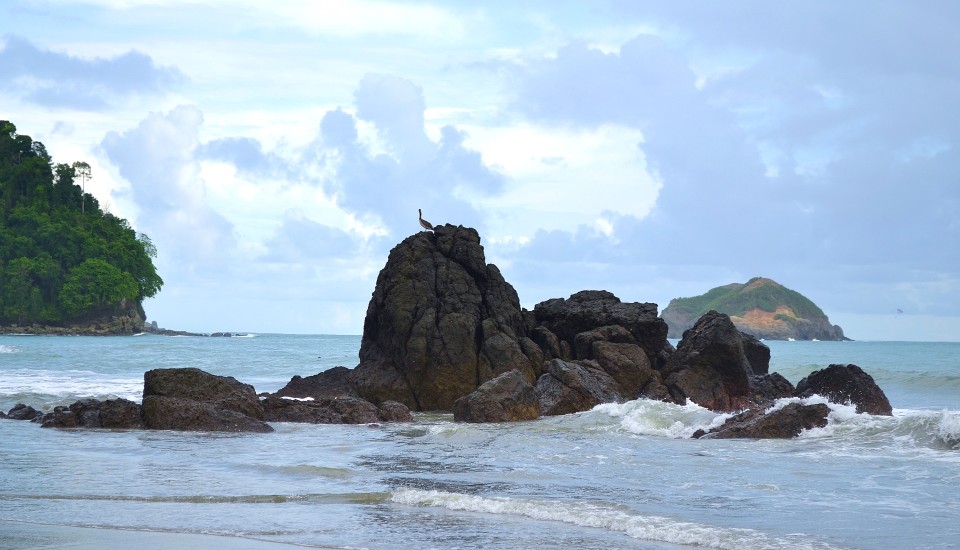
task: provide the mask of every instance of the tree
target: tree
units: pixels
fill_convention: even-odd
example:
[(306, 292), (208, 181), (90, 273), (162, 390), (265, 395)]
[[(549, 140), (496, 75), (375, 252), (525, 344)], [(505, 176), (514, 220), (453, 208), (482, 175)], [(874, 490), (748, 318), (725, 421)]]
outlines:
[(77, 176), (81, 177), (82, 185), (81, 192), (82, 190), (81, 214), (85, 213), (84, 207), (86, 200), (85, 183), (88, 179), (92, 179), (92, 173), (90, 165), (88, 163), (81, 161), (77, 161), (72, 165)]
[(62, 308), (68, 315), (77, 316), (87, 311), (116, 305), (125, 299), (135, 299), (138, 294), (138, 285), (131, 275), (100, 259), (88, 259), (70, 271), (60, 292), (60, 300)]

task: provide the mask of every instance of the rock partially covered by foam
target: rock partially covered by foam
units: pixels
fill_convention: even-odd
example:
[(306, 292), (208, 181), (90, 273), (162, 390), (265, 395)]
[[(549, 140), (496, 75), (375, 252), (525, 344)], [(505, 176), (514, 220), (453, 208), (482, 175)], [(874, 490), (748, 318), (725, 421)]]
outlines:
[(835, 403), (855, 405), (858, 413), (866, 413), (876, 415), (892, 416), (892, 407), (884, 392), (875, 382), (873, 378), (857, 365), (849, 364), (845, 365), (831, 364), (825, 369), (815, 371), (800, 381), (796, 388), (797, 394), (801, 396), (820, 395)]

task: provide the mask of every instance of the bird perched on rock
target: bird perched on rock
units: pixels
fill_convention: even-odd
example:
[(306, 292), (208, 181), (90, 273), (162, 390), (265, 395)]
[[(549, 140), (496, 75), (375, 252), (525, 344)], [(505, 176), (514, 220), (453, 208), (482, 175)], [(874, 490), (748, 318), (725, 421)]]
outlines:
[(434, 229), (432, 224), (429, 222), (423, 219), (422, 214), (422, 210), (418, 209), (419, 218), (419, 222), (421, 226), (425, 229), (433, 231), (432, 230)]

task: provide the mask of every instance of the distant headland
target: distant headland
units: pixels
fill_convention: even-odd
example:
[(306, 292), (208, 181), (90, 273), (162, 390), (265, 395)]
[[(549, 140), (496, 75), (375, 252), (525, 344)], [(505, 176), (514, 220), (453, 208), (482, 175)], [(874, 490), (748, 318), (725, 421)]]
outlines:
[(734, 283), (714, 288), (699, 296), (673, 299), (660, 315), (668, 325), (668, 338), (679, 338), (706, 312), (712, 310), (727, 314), (739, 330), (758, 338), (772, 340), (849, 340), (839, 325), (831, 325), (827, 316), (817, 305), (801, 294), (767, 278), (755, 277), (744, 284)]

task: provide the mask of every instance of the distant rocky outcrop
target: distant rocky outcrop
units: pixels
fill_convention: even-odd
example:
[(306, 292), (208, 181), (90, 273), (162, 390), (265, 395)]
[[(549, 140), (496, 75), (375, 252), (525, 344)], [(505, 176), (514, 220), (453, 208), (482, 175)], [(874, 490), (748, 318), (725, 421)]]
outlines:
[(690, 298), (674, 298), (663, 311), (662, 316), (669, 328), (669, 338), (680, 338), (685, 330), (689, 329), (706, 311), (715, 310), (728, 315), (739, 330), (759, 338), (771, 340), (847, 340), (841, 327), (831, 324), (826, 314), (810, 300), (799, 293), (789, 289), (770, 279), (757, 277), (744, 284), (735, 283), (715, 288), (702, 295)]

